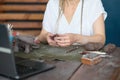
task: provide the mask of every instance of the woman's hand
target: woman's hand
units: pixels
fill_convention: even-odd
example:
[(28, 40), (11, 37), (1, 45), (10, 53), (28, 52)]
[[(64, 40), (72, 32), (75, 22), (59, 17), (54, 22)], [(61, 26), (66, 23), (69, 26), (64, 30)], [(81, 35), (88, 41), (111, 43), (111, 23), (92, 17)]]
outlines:
[(54, 39), (55, 34), (49, 33), (47, 35), (47, 41), (49, 45), (54, 46), (58, 46), (58, 45)]
[(71, 45), (75, 42), (76, 42), (76, 35), (71, 33), (66, 33), (68, 34), (60, 34), (56, 37), (54, 39), (57, 44), (62, 47), (70, 46)]

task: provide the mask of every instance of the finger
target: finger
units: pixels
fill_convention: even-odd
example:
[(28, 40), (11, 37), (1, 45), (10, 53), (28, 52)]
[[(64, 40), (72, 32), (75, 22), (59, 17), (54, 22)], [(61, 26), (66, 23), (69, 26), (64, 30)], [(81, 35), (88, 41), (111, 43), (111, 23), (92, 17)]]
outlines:
[(49, 45), (53, 46), (57, 46), (57, 45), (56, 41), (52, 40), (54, 39), (48, 38), (47, 40)]
[(50, 42), (49, 45), (54, 46), (58, 46), (58, 44), (54, 42)]
[(69, 43), (65, 43), (61, 44), (63, 43), (58, 43), (58, 45), (62, 47), (66, 47), (69, 46)]
[(70, 44), (69, 40), (60, 40), (62, 41), (59, 40), (55, 42), (59, 45), (65, 46), (70, 45)]
[(70, 40), (69, 40), (65, 39), (67, 40), (61, 39), (63, 40), (55, 39), (55, 42), (63, 44), (66, 43), (70, 43)]

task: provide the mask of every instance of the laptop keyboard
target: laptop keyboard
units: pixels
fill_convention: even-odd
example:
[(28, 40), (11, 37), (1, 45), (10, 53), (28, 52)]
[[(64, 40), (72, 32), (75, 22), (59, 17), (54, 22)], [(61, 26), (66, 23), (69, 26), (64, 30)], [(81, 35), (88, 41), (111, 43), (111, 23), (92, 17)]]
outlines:
[(30, 73), (36, 71), (38, 69), (33, 68), (33, 67), (21, 65), (17, 64), (17, 71), (19, 75)]
[(55, 66), (51, 64), (47, 64), (47, 63), (34, 60), (31, 60), (19, 57), (15, 57), (16, 64), (16, 68), (18, 75), (23, 76), (28, 76), (38, 73), (44, 72), (52, 69), (56, 67)]
[(23, 61), (17, 64), (16, 65), (19, 76), (20, 75), (31, 73), (34, 73), (32, 72), (43, 70), (46, 65), (44, 62), (39, 62), (30, 60), (27, 60)]

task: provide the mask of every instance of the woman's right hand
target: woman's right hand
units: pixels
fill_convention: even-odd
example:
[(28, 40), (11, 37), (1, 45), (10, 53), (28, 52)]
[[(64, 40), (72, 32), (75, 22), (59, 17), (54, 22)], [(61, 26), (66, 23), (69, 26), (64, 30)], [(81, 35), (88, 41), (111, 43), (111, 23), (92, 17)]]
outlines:
[(49, 33), (47, 35), (47, 41), (49, 45), (54, 46), (58, 46), (58, 45), (54, 39), (55, 38), (53, 38), (55, 34)]

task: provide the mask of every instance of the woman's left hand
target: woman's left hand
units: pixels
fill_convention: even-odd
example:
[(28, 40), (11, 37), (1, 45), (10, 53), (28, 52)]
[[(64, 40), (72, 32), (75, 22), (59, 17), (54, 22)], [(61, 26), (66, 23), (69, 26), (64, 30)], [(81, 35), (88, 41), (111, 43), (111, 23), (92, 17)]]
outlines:
[(60, 34), (56, 37), (54, 38), (56, 39), (54, 39), (59, 46), (64, 47), (72, 45), (76, 40), (76, 35), (71, 33), (68, 33), (64, 34)]

